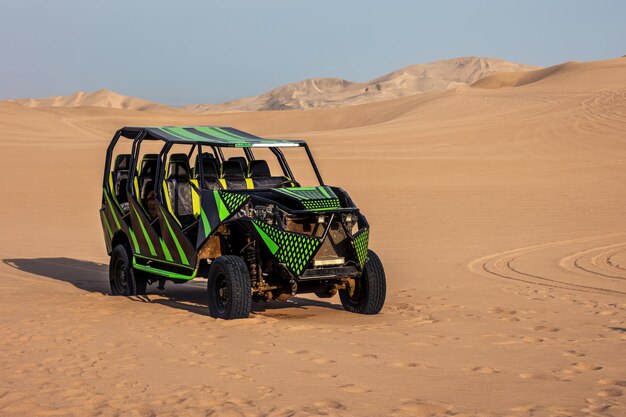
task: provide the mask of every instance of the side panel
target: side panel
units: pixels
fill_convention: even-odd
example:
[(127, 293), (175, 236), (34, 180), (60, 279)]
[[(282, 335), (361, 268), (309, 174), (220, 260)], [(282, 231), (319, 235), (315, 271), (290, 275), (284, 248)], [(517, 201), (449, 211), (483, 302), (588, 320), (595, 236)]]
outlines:
[(176, 220), (159, 202), (158, 207), (159, 218), (158, 219), (161, 232), (161, 236), (164, 244), (163, 249), (167, 249), (169, 253), (172, 262), (179, 265), (190, 268), (195, 268), (197, 261), (197, 253), (192, 244), (184, 233)]
[(356, 257), (362, 269), (367, 257), (368, 248), (369, 240), (369, 228), (364, 228), (359, 231), (354, 235), (353, 240), (353, 246), (355, 251)]
[(311, 260), (323, 241), (315, 237), (305, 235), (281, 230), (260, 221), (253, 220), (252, 223), (260, 236), (272, 254), (296, 276), (300, 276)]
[(161, 244), (161, 239), (157, 233), (151, 225), (150, 221), (143, 208), (136, 201), (133, 196), (129, 196), (130, 215), (132, 228), (134, 233), (137, 244), (133, 249), (133, 254), (154, 259), (168, 261), (173, 261), (167, 249), (168, 248)]
[(249, 196), (242, 194), (216, 190), (209, 190), (201, 189), (200, 223), (196, 245), (197, 249), (201, 247), (209, 236), (214, 232), (221, 223), (231, 218), (244, 203), (248, 200)]
[(135, 241), (133, 230), (128, 226), (129, 217), (122, 214), (122, 211), (114, 200), (114, 198), (106, 187), (103, 190), (103, 206), (100, 210), (100, 214), (103, 225), (103, 229), (107, 246), (109, 256), (113, 248), (111, 243), (113, 236), (121, 230), (127, 237), (128, 235), (132, 246)]
[(110, 225), (104, 208), (99, 210), (99, 211), (102, 224), (106, 247), (108, 255), (112, 252), (112, 246), (113, 230)]

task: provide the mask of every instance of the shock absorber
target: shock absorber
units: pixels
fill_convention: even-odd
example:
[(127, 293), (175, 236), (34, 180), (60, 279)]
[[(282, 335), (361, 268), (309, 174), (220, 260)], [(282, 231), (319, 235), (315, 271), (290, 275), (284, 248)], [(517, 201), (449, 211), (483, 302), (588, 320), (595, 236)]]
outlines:
[(250, 275), (254, 281), (258, 281), (258, 269), (256, 249), (256, 241), (248, 237), (248, 243), (244, 249), (244, 253), (243, 253), (245, 261), (248, 266)]

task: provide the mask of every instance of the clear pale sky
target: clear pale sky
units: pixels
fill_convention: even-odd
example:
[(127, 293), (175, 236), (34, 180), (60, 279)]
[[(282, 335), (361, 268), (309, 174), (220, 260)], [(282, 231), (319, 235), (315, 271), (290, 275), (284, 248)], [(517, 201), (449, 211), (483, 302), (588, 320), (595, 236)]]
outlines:
[(484, 56), (543, 66), (574, 60), (581, 61), (611, 58), (626, 55), (626, 1), (615, 0), (473, 1), (328, 1), (268, 0), (264, 1), (138, 0), (0, 0), (0, 98), (40, 97), (106, 88), (124, 94), (171, 104), (218, 102), (258, 94), (279, 85), (311, 77), (339, 77), (357, 81), (364, 81), (407, 65), (461, 56)]

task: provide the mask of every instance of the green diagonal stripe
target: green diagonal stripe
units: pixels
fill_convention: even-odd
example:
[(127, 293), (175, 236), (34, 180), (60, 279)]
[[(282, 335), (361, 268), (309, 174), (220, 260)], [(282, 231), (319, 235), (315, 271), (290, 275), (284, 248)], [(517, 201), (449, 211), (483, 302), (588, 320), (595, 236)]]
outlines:
[(179, 255), (181, 259), (184, 264), (189, 265), (189, 262), (186, 256), (184, 251), (181, 246), (172, 228), (169, 223), (165, 214), (161, 208), (161, 210), (162, 214), (168, 229), (173, 240), (177, 248)]
[(183, 128), (179, 127), (163, 127), (165, 128), (160, 128), (160, 130), (186, 140), (190, 140), (197, 141), (206, 142), (207, 138), (198, 135), (188, 131)]
[(218, 210), (220, 221), (222, 221), (228, 217), (230, 213), (227, 208), (220, 195), (218, 190), (214, 190), (214, 194), (216, 203)]
[(133, 204), (131, 204), (136, 215), (145, 239), (148, 245), (152, 256), (156, 256), (156, 252), (154, 248), (153, 244), (150, 238), (138, 212)]
[(201, 219), (202, 221), (205, 234), (205, 237), (209, 236), (209, 235), (211, 231), (211, 227), (205, 212), (204, 213), (204, 209), (201, 208)]
[(326, 190), (326, 187), (320, 187), (319, 189), (326, 197), (330, 199), (331, 198), (332, 198)]
[(261, 237), (268, 247), (272, 254), (276, 253), (278, 249), (278, 245), (265, 233), (265, 231), (260, 228), (257, 224), (253, 222), (253, 224), (255, 228)]
[(116, 224), (117, 228), (116, 230), (121, 228), (120, 224), (117, 218), (117, 214), (111, 201), (107, 191), (104, 188), (104, 193), (109, 206), (109, 208), (112, 213), (114, 220)]
[(230, 143), (237, 142), (241, 140), (242, 139), (231, 135), (229, 135), (220, 131), (215, 128), (200, 127), (196, 127), (195, 129), (201, 132), (227, 141)]
[(165, 256), (168, 261), (172, 262), (173, 260), (173, 259), (170, 252), (168, 247), (167, 246), (164, 242), (162, 238), (159, 238), (159, 240)]
[(102, 212), (102, 217), (103, 219), (109, 234), (110, 238), (114, 237), (113, 236), (113, 233), (108, 221), (106, 217), (106, 213), (104, 212)]
[(131, 227), (128, 228), (135, 250), (135, 253), (140, 253), (140, 249), (135, 235)]

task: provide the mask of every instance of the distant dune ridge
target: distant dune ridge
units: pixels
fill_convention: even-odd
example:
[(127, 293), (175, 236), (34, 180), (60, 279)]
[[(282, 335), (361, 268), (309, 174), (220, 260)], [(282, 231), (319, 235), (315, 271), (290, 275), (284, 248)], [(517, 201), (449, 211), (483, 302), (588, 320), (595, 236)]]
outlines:
[(241, 110), (283, 110), (338, 107), (386, 100), (436, 90), (440, 90), (473, 83), (481, 78), (495, 73), (531, 70), (538, 67), (492, 58), (463, 57), (422, 64), (414, 64), (366, 82), (354, 82), (338, 78), (313, 78), (281, 86), (258, 96), (245, 98), (215, 105), (204, 103), (185, 107), (195, 112)]
[(46, 98), (38, 99), (29, 98), (9, 100), (13, 102), (31, 107), (96, 107), (118, 109), (146, 111), (173, 110), (172, 107), (162, 104), (138, 98), (126, 96), (106, 89), (101, 89), (94, 92), (77, 92), (69, 96), (54, 96)]
[[(297, 109), (332, 108), (387, 100), (436, 90), (440, 90), (471, 84), (487, 76), (500, 72), (513, 73), (538, 68), (529, 65), (514, 63), (494, 58), (462, 57), (423, 64), (414, 64), (366, 82), (354, 82), (338, 78), (312, 78), (284, 85), (257, 96), (244, 98), (220, 104), (197, 104), (184, 107), (184, 109), (195, 113), (227, 111), (290, 110)], [(10, 101), (31, 107), (95, 107), (147, 111), (172, 110), (170, 106), (137, 98), (125, 96), (108, 90), (99, 90), (91, 93), (78, 92), (68, 96), (57, 96), (40, 99), (18, 99)]]

